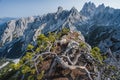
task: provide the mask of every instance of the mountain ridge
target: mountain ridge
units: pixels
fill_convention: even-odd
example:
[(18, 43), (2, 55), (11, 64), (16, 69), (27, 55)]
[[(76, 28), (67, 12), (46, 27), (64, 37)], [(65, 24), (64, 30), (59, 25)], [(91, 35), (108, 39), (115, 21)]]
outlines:
[[(118, 29), (116, 28), (120, 26), (119, 22), (120, 18), (119, 18), (120, 16), (116, 16), (120, 14), (120, 10), (111, 8), (109, 7), (105, 7), (104, 4), (100, 5), (97, 8), (94, 3), (90, 2), (86, 3), (85, 4), (80, 12), (74, 7), (69, 11), (67, 10), (63, 10), (63, 8), (59, 6), (57, 12), (53, 13), (49, 13), (45, 15), (41, 16), (32, 17), (17, 19), (19, 20), (12, 20), (6, 23), (4, 23), (6, 24), (0, 27), (2, 27), (0, 32), (1, 36), (0, 38), (1, 52), (3, 54), (10, 54), (11, 46), (15, 44), (18, 40), (19, 41), (24, 44), (21, 45), (22, 48), (20, 49), (24, 51), (24, 49), (28, 46), (26, 45), (30, 43), (35, 44), (35, 41), (37, 37), (40, 33), (45, 33), (49, 32), (58, 31), (65, 27), (71, 28), (69, 29), (72, 30), (79, 31), (85, 36), (89, 36), (86, 34), (89, 34), (92, 30), (91, 26), (95, 25), (98, 26), (116, 26), (113, 28)], [(104, 16), (105, 14), (105, 18)], [(6, 46), (3, 46), (4, 45)]]

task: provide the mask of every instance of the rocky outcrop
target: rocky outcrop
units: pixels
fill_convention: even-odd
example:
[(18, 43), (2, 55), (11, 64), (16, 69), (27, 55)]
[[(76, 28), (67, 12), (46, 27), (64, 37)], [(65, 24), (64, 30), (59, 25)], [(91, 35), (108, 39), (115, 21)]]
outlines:
[[(49, 80), (51, 79), (56, 80), (63, 79), (68, 80), (72, 79), (74, 80), (85, 79), (85, 78), (89, 80), (93, 80), (93, 75), (90, 75), (90, 73), (94, 72), (92, 63), (95, 62), (91, 59), (93, 59), (90, 54), (91, 47), (85, 42), (83, 36), (80, 34), (76, 32), (71, 32), (66, 35), (62, 36), (60, 40), (55, 42), (54, 46), (55, 44), (56, 49), (53, 50), (54, 55), (55, 54), (54, 58), (51, 58), (51, 57), (47, 60), (45, 60), (44, 65), (48, 65), (45, 67), (43, 65), (42, 69), (45, 69), (46, 73), (45, 71), (45, 77), (43, 77), (43, 79), (47, 79)], [(83, 44), (85, 45), (84, 47), (79, 44)], [(89, 72), (90, 71), (92, 72)]]

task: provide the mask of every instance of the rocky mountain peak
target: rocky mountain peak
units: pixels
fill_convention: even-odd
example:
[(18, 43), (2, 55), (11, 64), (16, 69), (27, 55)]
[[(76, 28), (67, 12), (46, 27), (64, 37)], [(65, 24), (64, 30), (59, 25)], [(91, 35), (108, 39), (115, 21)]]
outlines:
[(97, 7), (99, 8), (105, 8), (105, 6), (102, 2), (102, 4)]
[(57, 13), (61, 13), (63, 11), (63, 7), (59, 6), (57, 12)]
[(97, 14), (103, 12), (105, 8), (105, 6), (106, 5), (103, 4), (99, 5), (96, 9), (95, 14)]
[(78, 11), (75, 7), (72, 7), (70, 11), (70, 14), (73, 16), (80, 15)]
[(114, 12), (114, 8), (112, 8), (108, 6), (105, 8), (105, 11), (111, 14), (115, 13)]
[(91, 2), (86, 2), (88, 3), (85, 3), (81, 11), (80, 12), (81, 14), (87, 17), (89, 17), (93, 16), (94, 12), (96, 8), (95, 4)]
[(78, 12), (78, 10), (74, 7), (72, 7), (70, 11), (73, 12)]

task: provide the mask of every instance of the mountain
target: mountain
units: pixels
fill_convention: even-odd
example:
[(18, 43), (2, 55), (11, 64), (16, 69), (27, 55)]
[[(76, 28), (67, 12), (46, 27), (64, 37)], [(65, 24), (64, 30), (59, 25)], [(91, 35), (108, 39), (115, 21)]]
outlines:
[[(74, 7), (69, 11), (67, 10), (63, 10), (63, 8), (62, 7), (58, 7), (58, 9), (56, 13), (49, 13), (45, 15), (41, 16), (31, 17), (25, 18), (21, 18), (17, 20), (12, 20), (0, 26), (1, 27), (0, 32), (0, 46), (1, 46), (0, 50), (0, 54), (1, 56), (5, 56), (11, 58), (17, 58), (21, 56), (22, 54), (20, 53), (24, 53), (25, 49), (29, 43), (36, 44), (36, 42), (35, 42), (38, 35), (42, 33), (47, 34), (48, 32), (52, 32), (56, 31), (57, 32), (61, 30), (62, 28), (66, 27), (70, 28), (71, 31), (80, 31), (85, 37), (87, 42), (93, 46), (99, 46), (103, 52), (106, 52), (107, 49), (109, 48), (113, 51), (112, 52), (116, 54), (119, 53), (119, 47), (120, 49), (119, 42), (120, 38), (119, 37), (119, 33), (120, 25), (119, 20), (120, 22), (120, 15), (119, 17), (120, 11), (120, 10), (109, 7), (105, 7), (104, 3), (96, 7), (94, 3), (90, 2), (87, 3), (85, 3), (85, 4), (80, 12)], [(106, 49), (104, 45), (101, 46), (101, 44), (108, 44)], [(108, 33), (110, 34), (112, 35), (108, 35)], [(94, 35), (94, 40), (93, 38)], [(95, 33), (97, 34), (94, 34)]]
[(80, 12), (81, 14), (87, 17), (92, 17), (93, 16), (96, 9), (96, 7), (94, 3), (90, 2), (86, 3), (85, 3), (81, 11)]
[[(71, 10), (65, 10), (61, 7), (58, 7), (58, 8), (57, 12), (53, 13), (49, 13), (42, 16), (33, 16), (25, 18), (21, 18), (16, 20), (11, 20), (1, 25), (0, 26), (0, 57), (5, 57), (7, 58), (7, 60), (3, 60), (6, 58), (1, 59), (1, 66), (2, 70), (0, 72), (0, 79), (2, 80), (6, 80), (9, 76), (9, 80), (19, 79), (26, 80), (32, 79), (39, 80), (43, 79), (44, 80), (48, 79), (47, 80), (51, 79), (56, 80), (84, 80), (82, 79), (89, 80), (119, 80), (120, 78), (120, 70), (119, 72), (120, 66), (120, 35), (119, 37), (120, 31), (120, 9), (115, 9), (108, 6), (107, 8), (104, 4), (97, 6), (93, 3), (91, 2), (87, 2), (89, 3), (85, 3), (85, 4), (80, 12), (74, 7), (71, 8)], [(15, 64), (11, 65), (11, 64), (13, 60), (14, 60)], [(8, 65), (7, 67), (5, 66)]]
[[(80, 22), (84, 22), (86, 19), (87, 18), (79, 14), (79, 12), (74, 7), (69, 11), (63, 10), (61, 9), (63, 8), (59, 7), (57, 12), (55, 13), (51, 13), (41, 16), (33, 17), (23, 18), (16, 20), (12, 20), (6, 23), (2, 26), (0, 27), (2, 27), (0, 31), (1, 36), (0, 41), (1, 51), (0, 49), (1, 53), (1, 56), (3, 56), (7, 54), (10, 56), (10, 55), (15, 57), (16, 52), (19, 56), (21, 55), (21, 51), (20, 50), (24, 51), (25, 47), (26, 49), (27, 43), (28, 45), (31, 41), (31, 43), (35, 44), (34, 42), (39, 34), (42, 33), (48, 33), (50, 30), (50, 32), (57, 31), (61, 30), (63, 27), (68, 27), (72, 30), (76, 30), (76, 26), (75, 28), (76, 23)], [(15, 46), (16, 48), (16, 49), (14, 48)], [(23, 48), (20, 48), (21, 47)]]

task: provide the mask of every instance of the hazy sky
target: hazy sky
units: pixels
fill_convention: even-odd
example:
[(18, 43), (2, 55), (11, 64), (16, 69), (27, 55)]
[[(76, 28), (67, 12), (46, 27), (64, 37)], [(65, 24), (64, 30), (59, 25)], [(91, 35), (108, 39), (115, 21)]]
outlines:
[(94, 2), (98, 7), (98, 4), (102, 4), (103, 3), (107, 6), (112, 6), (110, 7), (119, 8), (120, 10), (120, 0), (0, 0), (0, 18), (3, 17), (24, 17), (36, 15), (40, 15), (52, 12), (56, 12), (57, 11), (57, 7), (60, 6), (61, 6), (65, 9), (69, 9), (68, 10), (72, 8), (73, 6), (77, 8), (78, 10), (79, 11), (80, 11), (85, 2), (90, 2), (88, 1)]

